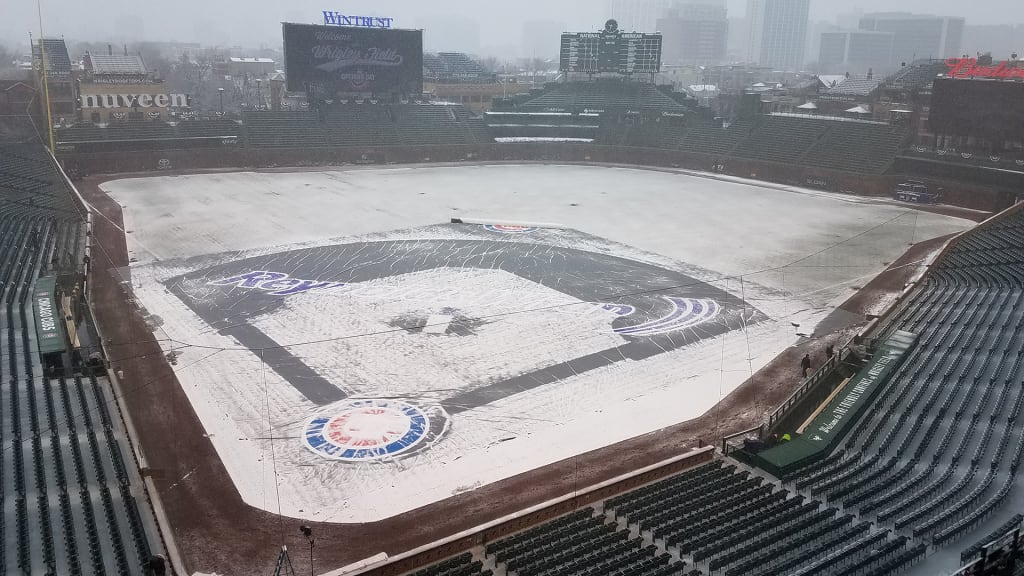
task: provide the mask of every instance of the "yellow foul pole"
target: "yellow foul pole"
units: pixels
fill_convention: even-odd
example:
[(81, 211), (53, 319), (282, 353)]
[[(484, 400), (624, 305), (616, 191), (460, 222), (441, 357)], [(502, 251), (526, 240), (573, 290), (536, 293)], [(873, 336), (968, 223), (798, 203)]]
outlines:
[(39, 40), (40, 46), (41, 63), (44, 93), (44, 97), (46, 106), (46, 112), (47, 128), (49, 140), (49, 146), (51, 153), (55, 153), (53, 125), (51, 107), (48, 89), (48, 82), (46, 66), (45, 37), (43, 33), (43, 24), (41, 5), (41, 0), (37, 0), (37, 8), (38, 12), (40, 36)]

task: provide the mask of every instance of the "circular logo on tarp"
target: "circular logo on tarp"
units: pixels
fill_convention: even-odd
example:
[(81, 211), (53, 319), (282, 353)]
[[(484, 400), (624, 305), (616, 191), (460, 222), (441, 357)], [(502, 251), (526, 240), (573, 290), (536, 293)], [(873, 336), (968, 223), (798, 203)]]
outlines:
[(494, 232), (509, 234), (522, 234), (534, 232), (539, 228), (533, 227), (509, 225), (496, 225), (485, 225), (485, 229)]
[(319, 456), (330, 459), (354, 462), (362, 462), (387, 459), (413, 450), (427, 437), (430, 425), (428, 416), (421, 408), (400, 401), (371, 399), (350, 401), (342, 404), (334, 415), (323, 415), (315, 417), (308, 422), (304, 430), (304, 441), (307, 447)]

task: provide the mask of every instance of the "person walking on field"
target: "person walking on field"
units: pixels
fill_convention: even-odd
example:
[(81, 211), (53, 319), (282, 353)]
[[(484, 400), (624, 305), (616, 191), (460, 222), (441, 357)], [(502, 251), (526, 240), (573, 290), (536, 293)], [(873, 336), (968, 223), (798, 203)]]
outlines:
[(811, 367), (811, 362), (809, 354), (805, 354), (805, 355), (801, 361), (801, 365), (802, 373), (803, 378), (806, 378), (808, 371)]
[(829, 360), (833, 357), (834, 353), (834, 345), (830, 343), (826, 348), (825, 351), (827, 360)]

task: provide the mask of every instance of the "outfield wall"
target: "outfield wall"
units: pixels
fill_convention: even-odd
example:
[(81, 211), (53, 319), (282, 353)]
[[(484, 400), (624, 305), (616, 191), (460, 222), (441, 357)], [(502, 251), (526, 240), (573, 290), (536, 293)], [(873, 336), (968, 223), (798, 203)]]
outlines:
[[(710, 171), (712, 166), (721, 164), (723, 174), (777, 183), (860, 195), (889, 197), (897, 184), (908, 177), (904, 175), (866, 175), (792, 165), (688, 153), (673, 150), (557, 143), (511, 143), (468, 145), (282, 149), (210, 148), (198, 152), (186, 150), (139, 150), (128, 152), (66, 152), (59, 156), (62, 166), (74, 177), (98, 174), (118, 174), (138, 172), (181, 171), (234, 168), (241, 169), (351, 165), (371, 165), (446, 162), (540, 162), (618, 164)], [(1011, 205), (1017, 194), (1007, 188), (987, 187), (944, 180), (929, 179), (929, 185), (943, 188), (943, 202), (984, 211), (999, 211)]]

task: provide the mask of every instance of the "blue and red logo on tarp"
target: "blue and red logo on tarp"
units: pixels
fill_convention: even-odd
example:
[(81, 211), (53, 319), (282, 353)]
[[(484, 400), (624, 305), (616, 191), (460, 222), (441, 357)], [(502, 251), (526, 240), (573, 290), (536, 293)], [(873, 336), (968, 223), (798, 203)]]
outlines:
[(413, 451), (428, 437), (430, 422), (426, 413), (421, 409), (405, 402), (393, 400), (370, 399), (349, 401), (342, 404), (334, 415), (321, 415), (310, 420), (305, 427), (303, 437), (305, 445), (319, 456), (330, 459), (352, 462), (363, 462), (389, 459)]
[(524, 234), (536, 231), (538, 228), (534, 227), (511, 225), (489, 224), (484, 226), (486, 230), (493, 232), (508, 234)]

